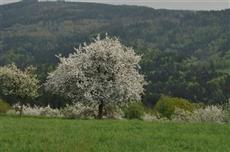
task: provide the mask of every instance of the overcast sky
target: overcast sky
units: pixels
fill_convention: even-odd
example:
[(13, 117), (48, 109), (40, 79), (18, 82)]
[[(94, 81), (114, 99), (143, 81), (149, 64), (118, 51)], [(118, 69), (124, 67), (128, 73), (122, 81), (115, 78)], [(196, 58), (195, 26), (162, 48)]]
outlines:
[[(230, 0), (67, 0), (69, 1), (86, 2), (90, 2), (103, 3), (121, 5), (121, 4), (132, 5), (140, 5), (147, 6), (155, 8), (177, 9), (181, 9), (198, 10), (218, 10), (223, 9), (230, 8)], [(20, 1), (18, 0), (0, 0), (0, 4), (12, 3), (13, 2)]]

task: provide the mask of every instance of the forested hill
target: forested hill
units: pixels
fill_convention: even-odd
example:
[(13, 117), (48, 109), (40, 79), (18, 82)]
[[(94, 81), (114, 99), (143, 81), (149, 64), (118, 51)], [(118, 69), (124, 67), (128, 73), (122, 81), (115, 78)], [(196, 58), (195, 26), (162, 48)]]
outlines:
[(73, 50), (73, 47), (91, 38), (98, 33), (107, 32), (111, 35), (119, 36), (125, 43), (136, 48), (151, 48), (158, 49), (162, 51), (173, 51), (184, 54), (188, 56), (194, 55), (202, 59), (206, 59), (217, 55), (222, 57), (229, 51), (230, 21), (230, 10), (204, 12), (160, 10), (155, 10), (150, 8), (127, 6), (118, 6), (84, 3), (43, 2), (37, 3), (20, 3), (0, 6), (0, 27), (1, 37), (0, 41), (1, 47), (1, 63), (6, 63), (8, 54), (18, 54), (20, 59), (13, 58), (19, 63), (22, 58), (25, 63), (40, 63), (53, 62), (54, 54), (61, 53), (67, 53)]
[[(37, 66), (40, 74), (40, 78), (44, 79), (46, 74), (57, 61), (54, 55), (60, 53), (65, 55), (73, 51), (73, 47), (77, 47), (81, 43), (85, 41), (89, 42), (95, 36), (99, 33), (107, 33), (112, 36), (117, 36), (127, 45), (134, 47), (138, 53), (144, 54), (142, 64), (142, 72), (146, 74), (150, 84), (147, 88), (150, 100), (159, 96), (160, 93), (185, 97), (196, 101), (209, 102), (217, 102), (226, 101), (229, 96), (228, 90), (229, 84), (226, 79), (230, 68), (230, 10), (214, 11), (187, 11), (157, 10), (145, 7), (129, 6), (118, 6), (88, 3), (60, 2), (19, 2), (0, 6), (0, 64), (3, 65), (13, 62), (22, 67), (32, 64)], [(215, 79), (215, 84), (210, 84), (220, 87), (216, 90), (210, 90), (209, 86), (205, 86), (208, 82), (212, 83)], [(202, 78), (205, 68), (208, 75)], [(213, 97), (209, 96), (211, 92)], [(224, 84), (221, 80), (224, 79)]]

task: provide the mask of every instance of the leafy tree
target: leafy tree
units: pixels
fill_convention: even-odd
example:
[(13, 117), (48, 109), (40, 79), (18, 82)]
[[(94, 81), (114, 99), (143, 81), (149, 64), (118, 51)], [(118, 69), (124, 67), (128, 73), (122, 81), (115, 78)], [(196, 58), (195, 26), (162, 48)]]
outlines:
[(0, 94), (7, 96), (11, 96), (20, 103), (20, 115), (22, 114), (23, 110), (23, 105), (24, 103), (29, 101), (35, 97), (38, 96), (38, 92), (37, 92), (39, 87), (38, 83), (39, 83), (34, 73), (34, 69), (33, 67), (29, 67), (27, 68), (23, 71), (19, 69), (13, 64), (11, 65), (0, 67)]
[(51, 72), (46, 83), (47, 89), (57, 94), (61, 94), (71, 99), (76, 102), (81, 102), (85, 104), (93, 104), (98, 106), (98, 117), (100, 120), (103, 116), (104, 108), (110, 104), (120, 105), (129, 102), (136, 100), (140, 100), (140, 96), (143, 92), (143, 86), (145, 82), (143, 75), (139, 74), (138, 69), (140, 68), (138, 63), (141, 59), (141, 57), (135, 54), (133, 49), (125, 46), (121, 44), (117, 38), (110, 38), (107, 36), (101, 40), (99, 35), (94, 43), (80, 47), (72, 54), (70, 54), (68, 58), (63, 57), (59, 57), (60, 62), (57, 68), (54, 72)]

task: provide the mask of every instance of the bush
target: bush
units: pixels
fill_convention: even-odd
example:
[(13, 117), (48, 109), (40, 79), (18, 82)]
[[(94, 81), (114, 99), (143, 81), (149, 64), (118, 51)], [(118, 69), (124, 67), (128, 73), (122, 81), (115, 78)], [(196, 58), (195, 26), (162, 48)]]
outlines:
[(178, 122), (178, 121), (187, 122), (210, 122), (221, 123), (225, 122), (225, 112), (222, 107), (218, 106), (211, 105), (213, 106), (207, 106), (203, 108), (196, 109), (192, 112), (186, 111), (181, 109), (177, 109), (177, 108), (172, 116), (172, 120)]
[(130, 119), (142, 119), (142, 117), (144, 114), (144, 108), (142, 104), (135, 103), (130, 105), (126, 108), (125, 108), (124, 112), (125, 118)]
[[(92, 119), (96, 117), (98, 113), (98, 109), (97, 109), (96, 105), (87, 106), (80, 103), (73, 103), (75, 104), (67, 105), (61, 109), (56, 109), (52, 108), (48, 105), (49, 106), (43, 107), (37, 106), (35, 105), (31, 107), (30, 105), (23, 105), (23, 115), (30, 116), (34, 116), (53, 117), (63, 117), (73, 119)], [(113, 106), (105, 107), (106, 113), (105, 117), (107, 118), (111, 118), (120, 119), (122, 116), (122, 112), (120, 109), (120, 108)], [(20, 113), (15, 109), (19, 109), (19, 104), (16, 104), (12, 107), (14, 107), (14, 110), (10, 110), (7, 114), (12, 115), (17, 115)]]
[(40, 108), (41, 110), (40, 109), (40, 114), (41, 116), (50, 117), (61, 117), (62, 116), (59, 110), (60, 109), (54, 109), (49, 106), (51, 105), (46, 106), (48, 107)]
[(226, 105), (225, 108), (225, 118), (226, 122), (230, 122), (230, 98), (229, 101)]
[(107, 119), (122, 119), (124, 117), (124, 113), (120, 107), (115, 105), (109, 104), (106, 106), (105, 105), (105, 110), (104, 114)]
[[(35, 116), (52, 117), (63, 117), (59, 109), (54, 109), (49, 106), (49, 105), (45, 107), (41, 107), (37, 106), (36, 105), (32, 107), (29, 105), (23, 105), (23, 113), (21, 114), (28, 116)], [(9, 111), (8, 114), (11, 115), (18, 115), (19, 113), (19, 111), (15, 109), (19, 109), (19, 105), (18, 103), (14, 105), (13, 104), (14, 110)]]
[(224, 122), (225, 118), (225, 114), (223, 108), (219, 106), (215, 106), (213, 105), (211, 106), (206, 106), (208, 107), (198, 109), (194, 111), (192, 117), (193, 115), (193, 121), (200, 122), (215, 122), (219, 123)]
[(192, 112), (186, 111), (182, 109), (176, 108), (175, 109), (175, 110), (171, 117), (171, 120), (177, 122), (193, 122), (195, 117), (194, 117)]
[(5, 113), (10, 110), (10, 105), (6, 102), (1, 99), (0, 100), (0, 113)]
[[(32, 116), (41, 116), (41, 108), (37, 106), (32, 107), (29, 105), (23, 105), (23, 114), (22, 112), (23, 115)], [(18, 109), (20, 108), (17, 108), (19, 104), (17, 104), (13, 107), (17, 107), (14, 109)], [(17, 110), (16, 113), (17, 114), (19, 114), (19, 111)]]
[(176, 108), (181, 109), (185, 111), (187, 111), (192, 112), (195, 108), (192, 103), (191, 104), (188, 100), (181, 98), (174, 97), (162, 96), (158, 102), (157, 103), (155, 107), (156, 113), (157, 111), (160, 115), (160, 117), (165, 117), (169, 119), (171, 119), (172, 114), (174, 113)]
[(76, 103), (74, 104), (69, 105), (67, 104), (61, 111), (61, 112), (64, 116), (64, 117), (72, 119), (82, 118), (85, 119), (92, 119), (96, 117), (97, 113), (97, 109), (92, 106), (87, 106), (80, 103)]

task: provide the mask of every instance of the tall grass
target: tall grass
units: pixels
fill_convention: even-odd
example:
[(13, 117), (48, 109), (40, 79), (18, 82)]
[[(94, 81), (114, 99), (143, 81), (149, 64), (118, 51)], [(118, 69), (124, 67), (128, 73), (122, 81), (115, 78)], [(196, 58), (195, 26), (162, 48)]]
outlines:
[(104, 120), (100, 121), (96, 120), (76, 120), (54, 119), (47, 119), (24, 117), (21, 118), (17, 117), (6, 117), (0, 116), (0, 151), (5, 152), (5, 151), (14, 152), (25, 152), (29, 151), (38, 152), (42, 151), (57, 152), (136, 152), (183, 152), (218, 152), (216, 151), (225, 152), (230, 151), (230, 135), (229, 137), (230, 130), (230, 126), (223, 124), (199, 123), (190, 123), (186, 124), (182, 123), (166, 123), (152, 122), (119, 120)]

